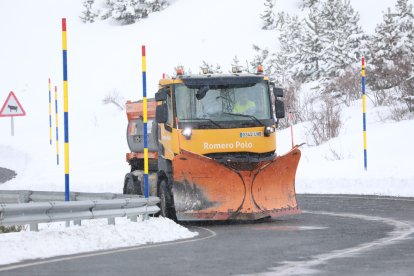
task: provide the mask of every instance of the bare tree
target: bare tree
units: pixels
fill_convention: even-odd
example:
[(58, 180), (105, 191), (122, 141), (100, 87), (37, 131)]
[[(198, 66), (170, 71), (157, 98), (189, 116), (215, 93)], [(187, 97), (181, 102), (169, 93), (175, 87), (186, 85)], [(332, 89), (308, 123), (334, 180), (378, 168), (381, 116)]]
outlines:
[(308, 141), (308, 144), (320, 145), (320, 144), (338, 136), (342, 125), (341, 116), (341, 110), (340, 105), (338, 105), (332, 97), (324, 96), (320, 98), (319, 110), (315, 110), (312, 103), (308, 109), (308, 118), (307, 119), (311, 125), (306, 130), (308, 138), (309, 136), (312, 141)]
[(106, 105), (109, 104), (113, 104), (117, 107), (122, 111), (125, 107), (124, 102), (124, 98), (119, 94), (117, 90), (114, 89), (112, 92), (108, 93), (102, 101), (102, 103)]
[(287, 115), (284, 119), (279, 120), (279, 127), (283, 129), (284, 128), (286, 128), (290, 126), (290, 122), (289, 113), (293, 114), (292, 119), (293, 117), (292, 123), (295, 124), (301, 121), (302, 117), (299, 111), (300, 110), (298, 97), (301, 85), (301, 83), (299, 82), (293, 82), (288, 84), (286, 88), (284, 90), (284, 96), (283, 100), (285, 107), (285, 108)]
[(361, 76), (360, 72), (358, 68), (348, 68), (343, 75), (337, 77), (328, 83), (324, 91), (325, 92), (330, 94), (334, 97), (337, 97), (342, 104), (343, 102), (346, 106), (350, 106), (353, 101), (360, 99), (362, 94), (361, 83)]

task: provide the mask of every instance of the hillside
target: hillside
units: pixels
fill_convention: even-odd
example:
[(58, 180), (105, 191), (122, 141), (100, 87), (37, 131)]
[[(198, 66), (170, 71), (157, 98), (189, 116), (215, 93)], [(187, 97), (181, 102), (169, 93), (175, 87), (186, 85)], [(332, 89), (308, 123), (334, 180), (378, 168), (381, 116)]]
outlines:
[[(254, 57), (253, 43), (274, 50), (278, 45), (276, 31), (266, 31), (261, 29), (260, 13), (264, 10), (262, 1), (248, 0), (207, 1), (197, 0), (176, 0), (164, 11), (152, 14), (146, 19), (132, 25), (120, 26), (104, 20), (93, 24), (83, 24), (79, 18), (83, 8), (79, 1), (29, 1), (0, 1), (0, 101), (4, 101), (10, 90), (14, 91), (28, 116), (15, 118), (15, 137), (10, 137), (10, 118), (0, 118), (0, 166), (16, 170), (18, 177), (0, 186), (4, 189), (62, 190), (64, 186), (63, 165), (56, 166), (55, 145), (49, 145), (48, 98), (48, 78), (52, 78), (52, 84), (58, 86), (60, 105), (62, 101), (61, 17), (66, 17), (68, 24), (68, 70), (70, 122), (70, 159), (71, 189), (76, 191), (121, 192), (124, 174), (129, 170), (124, 156), (128, 150), (125, 137), (127, 116), (113, 105), (103, 105), (102, 100), (108, 95), (118, 95), (125, 100), (141, 98), (141, 65), (140, 48), (144, 43), (147, 47), (148, 96), (153, 96), (157, 88), (158, 79), (165, 73), (171, 74), (174, 67), (180, 64), (197, 74), (202, 61), (220, 65), (227, 71), (235, 55), (242, 61), (250, 60)], [(317, 147), (304, 146), (297, 178), (297, 193), (354, 193), (408, 196), (414, 196), (413, 173), (409, 161), (414, 151), (409, 142), (414, 138), (414, 120), (398, 122), (381, 120), (389, 109), (368, 105), (368, 172), (363, 172), (361, 103), (357, 101), (342, 110), (344, 125), (339, 137)], [(395, 1), (354, 1), (350, 2), (361, 15), (361, 26), (368, 33), (373, 32), (375, 25), (381, 21), (383, 11)], [(279, 131), (278, 146), (281, 154), (290, 148), (290, 129)], [(301, 15), (298, 5), (300, 1), (283, 0), (278, 2), (283, 10)], [(306, 122), (294, 127), (296, 143), (308, 142), (305, 134)], [(60, 116), (60, 137), (63, 137), (63, 116)], [(63, 151), (61, 146), (60, 154), (63, 161)]]

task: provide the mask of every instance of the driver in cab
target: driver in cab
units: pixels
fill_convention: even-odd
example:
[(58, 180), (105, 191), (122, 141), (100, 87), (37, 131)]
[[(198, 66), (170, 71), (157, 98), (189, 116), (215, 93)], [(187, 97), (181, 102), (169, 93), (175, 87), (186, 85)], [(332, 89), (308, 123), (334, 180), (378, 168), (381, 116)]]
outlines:
[(256, 105), (254, 101), (249, 100), (247, 95), (246, 93), (242, 93), (239, 98), (238, 100), (233, 107), (233, 113), (246, 114), (252, 115), (255, 111)]

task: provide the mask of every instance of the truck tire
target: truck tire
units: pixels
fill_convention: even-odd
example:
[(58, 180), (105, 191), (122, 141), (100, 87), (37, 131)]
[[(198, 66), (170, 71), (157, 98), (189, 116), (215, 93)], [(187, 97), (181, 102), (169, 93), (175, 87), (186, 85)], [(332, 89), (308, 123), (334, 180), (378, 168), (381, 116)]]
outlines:
[(176, 213), (174, 206), (171, 190), (168, 186), (168, 183), (166, 179), (162, 179), (160, 183), (159, 191), (160, 203), (160, 215), (167, 218), (171, 219), (175, 221), (177, 220)]
[(127, 173), (125, 176), (124, 183), (123, 194), (129, 194), (138, 195), (142, 195), (141, 186), (139, 182), (138, 178), (131, 173)]

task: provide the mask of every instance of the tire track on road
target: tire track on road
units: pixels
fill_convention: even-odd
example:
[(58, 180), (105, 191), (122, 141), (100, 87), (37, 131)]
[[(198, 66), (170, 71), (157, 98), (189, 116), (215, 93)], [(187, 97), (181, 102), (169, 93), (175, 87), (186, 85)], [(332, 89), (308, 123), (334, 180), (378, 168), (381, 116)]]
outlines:
[(318, 273), (318, 270), (312, 268), (319, 265), (325, 264), (331, 260), (349, 257), (352, 257), (358, 254), (383, 247), (400, 242), (407, 238), (414, 233), (414, 225), (412, 222), (395, 220), (395, 219), (349, 213), (341, 213), (317, 211), (303, 211), (302, 213), (306, 214), (330, 216), (341, 217), (371, 221), (378, 221), (393, 226), (394, 230), (388, 233), (386, 237), (372, 241), (372, 242), (363, 243), (355, 247), (332, 251), (328, 253), (321, 254), (311, 257), (311, 259), (303, 261), (289, 261), (281, 263), (281, 266), (269, 268), (269, 272), (260, 273), (254, 275), (301, 275)]

